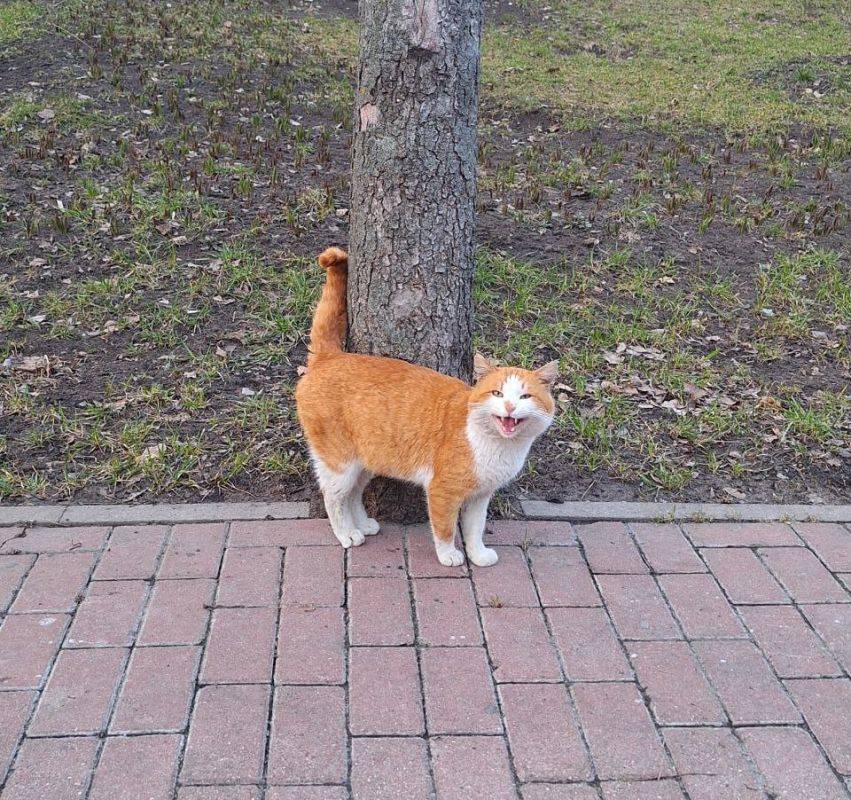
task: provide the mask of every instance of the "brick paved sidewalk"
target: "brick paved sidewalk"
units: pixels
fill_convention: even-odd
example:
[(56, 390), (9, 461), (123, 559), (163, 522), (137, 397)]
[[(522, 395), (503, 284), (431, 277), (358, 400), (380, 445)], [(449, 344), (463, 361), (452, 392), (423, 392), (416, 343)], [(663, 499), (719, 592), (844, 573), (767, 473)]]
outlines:
[(494, 523), (491, 539), (502, 557), (493, 569), (450, 569), (439, 566), (424, 528), (390, 528), (345, 555), (321, 520), (173, 526), (0, 529), (0, 780), (2, 800), (89, 798), (96, 800), (391, 800), (650, 800), (847, 799), (851, 773), (851, 531), (839, 524), (640, 524)]

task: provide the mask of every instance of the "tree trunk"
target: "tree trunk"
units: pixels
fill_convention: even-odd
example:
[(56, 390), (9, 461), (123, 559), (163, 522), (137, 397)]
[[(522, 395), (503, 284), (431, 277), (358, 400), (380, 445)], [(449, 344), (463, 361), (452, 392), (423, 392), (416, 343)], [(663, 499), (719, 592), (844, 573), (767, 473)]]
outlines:
[[(473, 246), (475, 195), (477, 93), (482, 7), (481, 0), (361, 0), (360, 65), (356, 106), (349, 247), (350, 263), (348, 301), (350, 351), (398, 357), (469, 381), (471, 369)], [(384, 519), (409, 510), (417, 495), (386, 483), (373, 492), (373, 506)]]

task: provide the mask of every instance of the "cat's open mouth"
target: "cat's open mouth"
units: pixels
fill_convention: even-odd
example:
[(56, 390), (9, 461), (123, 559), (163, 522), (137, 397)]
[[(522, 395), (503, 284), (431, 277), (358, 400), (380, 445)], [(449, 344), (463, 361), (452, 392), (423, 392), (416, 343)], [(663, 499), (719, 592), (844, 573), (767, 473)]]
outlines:
[(518, 419), (511, 417), (506, 417), (496, 416), (494, 417), (503, 436), (507, 437), (511, 437), (516, 433), (517, 429), (523, 421), (522, 419)]

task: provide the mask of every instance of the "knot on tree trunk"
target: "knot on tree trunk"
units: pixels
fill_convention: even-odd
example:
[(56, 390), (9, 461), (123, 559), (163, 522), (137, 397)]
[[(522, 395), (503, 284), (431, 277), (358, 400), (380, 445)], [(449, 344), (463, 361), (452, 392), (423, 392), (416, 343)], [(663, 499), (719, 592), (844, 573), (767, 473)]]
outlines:
[(402, 9), (403, 21), (408, 32), (411, 49), (432, 53), (439, 53), (441, 38), (440, 25), (441, 21), (438, 6), (438, 0), (405, 0)]

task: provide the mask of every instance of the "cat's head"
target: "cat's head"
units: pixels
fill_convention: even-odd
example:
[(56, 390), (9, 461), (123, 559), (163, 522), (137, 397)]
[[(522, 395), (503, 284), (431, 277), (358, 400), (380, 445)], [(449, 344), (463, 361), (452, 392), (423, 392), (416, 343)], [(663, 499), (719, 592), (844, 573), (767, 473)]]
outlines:
[(555, 403), (550, 390), (558, 375), (558, 361), (553, 361), (535, 370), (497, 366), (477, 352), (474, 358), (474, 374), (475, 382), (469, 399), (470, 419), (481, 432), (506, 439), (524, 439), (535, 438), (544, 432), (554, 420)]

